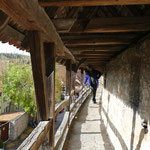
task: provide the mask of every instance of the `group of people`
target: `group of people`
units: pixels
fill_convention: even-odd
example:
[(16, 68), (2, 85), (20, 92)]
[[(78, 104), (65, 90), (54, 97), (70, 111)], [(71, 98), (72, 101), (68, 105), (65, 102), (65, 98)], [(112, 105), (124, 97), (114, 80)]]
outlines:
[(93, 96), (93, 103), (96, 103), (96, 97), (95, 99), (96, 95), (96, 92), (98, 84), (98, 80), (101, 76), (102, 75), (101, 72), (98, 71), (94, 69), (90, 66), (88, 66), (88, 70), (85, 70), (86, 74), (86, 76), (85, 76), (83, 84), (85, 85), (88, 80), (88, 83), (92, 90)]

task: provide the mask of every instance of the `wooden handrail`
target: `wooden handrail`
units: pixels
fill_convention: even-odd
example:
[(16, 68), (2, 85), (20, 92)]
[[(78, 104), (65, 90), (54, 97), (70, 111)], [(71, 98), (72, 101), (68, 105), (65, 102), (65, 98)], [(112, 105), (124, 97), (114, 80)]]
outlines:
[(49, 132), (52, 120), (48, 121), (41, 121), (38, 125), (31, 133), (26, 139), (19, 147), (17, 150), (38, 150), (40, 146), (43, 142), (48, 132)]
[[(67, 128), (67, 126), (69, 130), (68, 124), (68, 120), (70, 120), (69, 123), (70, 121), (69, 125), (71, 124), (73, 119), (75, 118), (73, 117), (72, 116), (71, 120), (67, 117), (64, 116), (64, 118), (55, 135), (55, 150), (56, 150), (60, 149), (60, 144), (62, 148), (63, 147), (62, 144), (63, 146), (62, 141), (63, 143), (62, 139), (65, 141), (64, 135), (66, 134), (66, 136), (68, 132)], [(64, 112), (66, 113), (64, 114), (68, 113), (66, 114), (70, 115), (68, 114), (73, 112), (73, 110), (77, 104), (79, 104), (80, 101), (81, 103), (82, 97), (89, 91), (89, 87), (87, 90), (82, 93), (76, 101), (76, 102), (71, 104), (70, 108), (70, 112)], [(79, 109), (82, 104), (80, 104), (76, 109), (74, 116), (76, 115)]]
[(69, 97), (68, 95), (67, 99), (58, 104), (55, 109), (55, 117), (58, 115), (61, 110), (67, 106), (68, 106), (69, 102)]
[(69, 112), (65, 112), (64, 118), (62, 122), (55, 135), (55, 150), (57, 150), (60, 144), (63, 137), (68, 126), (69, 114)]
[[(55, 150), (59, 149), (60, 147), (62, 148), (65, 141), (66, 137), (68, 133), (69, 127), (71, 125), (72, 121), (74, 118), (76, 114), (80, 108), (82, 104), (81, 102), (87, 98), (90, 93), (89, 92), (89, 88), (83, 92), (75, 102), (70, 105), (70, 111), (66, 111), (63, 119), (61, 123), (61, 124), (57, 130), (57, 131), (55, 134)], [(52, 118), (50, 121), (41, 121), (38, 125), (26, 139), (19, 147), (17, 150), (38, 150), (40, 146), (43, 142), (47, 134), (50, 130), (52, 122)], [(67, 106), (69, 103), (70, 97), (68, 96), (65, 101), (62, 102), (56, 107), (55, 112), (55, 118), (60, 111), (60, 110)], [(72, 116), (68, 115), (73, 113), (73, 109), (75, 109), (75, 113)], [(75, 93), (75, 91), (72, 91), (71, 94), (72, 97)], [(83, 99), (83, 97), (86, 93), (87, 95), (87, 97)], [(71, 116), (71, 120), (69, 119)], [(68, 127), (68, 123), (69, 121), (69, 125)], [(80, 105), (77, 105), (78, 104)], [(75, 107), (76, 106), (78, 107)]]

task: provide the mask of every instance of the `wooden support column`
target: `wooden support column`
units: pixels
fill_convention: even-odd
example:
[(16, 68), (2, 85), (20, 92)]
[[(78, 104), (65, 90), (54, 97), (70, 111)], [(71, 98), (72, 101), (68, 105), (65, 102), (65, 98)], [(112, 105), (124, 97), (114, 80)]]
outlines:
[(66, 95), (69, 96), (69, 103), (67, 109), (69, 112), (68, 126), (69, 128), (70, 122), (70, 112), (71, 98), (72, 100), (71, 93), (71, 88), (72, 74), (72, 64), (70, 59), (66, 61)]
[(54, 149), (55, 135), (55, 67), (56, 55), (56, 51), (54, 43), (44, 43), (45, 60), (46, 68), (46, 81), (47, 85), (48, 101), (48, 107), (49, 117), (52, 118), (52, 124), (51, 129), (49, 135), (49, 141), (51, 149)]
[(70, 95), (71, 91), (71, 72), (72, 68), (71, 61), (69, 58), (66, 62), (66, 95)]
[(76, 69), (76, 65), (74, 64), (72, 64), (72, 76), (71, 89), (74, 90), (75, 88), (75, 81), (77, 70)]
[(28, 39), (29, 37), (29, 44), (31, 56), (32, 67), (33, 73), (34, 82), (36, 98), (37, 108), (38, 121), (44, 120), (48, 120), (49, 117), (48, 112), (48, 102), (47, 87), (46, 83), (45, 68), (45, 61), (44, 54), (43, 43), (41, 37), (41, 35), (39, 31), (30, 31), (29, 34)]
[(81, 85), (83, 85), (84, 79), (84, 72), (82, 67), (81, 69)]
[(28, 39), (29, 37), (29, 41), (31, 56), (32, 67), (34, 80), (35, 89), (37, 106), (38, 121), (42, 121), (47, 120), (51, 117), (52, 119), (52, 123), (50, 132), (49, 136), (49, 140), (51, 149), (55, 148), (54, 147), (55, 131), (55, 53), (56, 53), (54, 44), (52, 43), (45, 43), (43, 44), (40, 33), (37, 31), (30, 31), (29, 34)]

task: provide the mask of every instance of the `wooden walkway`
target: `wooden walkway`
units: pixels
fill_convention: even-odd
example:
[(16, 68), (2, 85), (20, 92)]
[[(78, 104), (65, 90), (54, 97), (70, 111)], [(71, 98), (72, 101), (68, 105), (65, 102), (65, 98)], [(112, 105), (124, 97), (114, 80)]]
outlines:
[(102, 119), (101, 121), (100, 108), (100, 99), (101, 91), (100, 86), (97, 91), (97, 93), (96, 97), (97, 103), (93, 105), (92, 98), (91, 96), (82, 107), (81, 110), (72, 125), (69, 133), (63, 150), (114, 150), (114, 149), (110, 141), (105, 128)]

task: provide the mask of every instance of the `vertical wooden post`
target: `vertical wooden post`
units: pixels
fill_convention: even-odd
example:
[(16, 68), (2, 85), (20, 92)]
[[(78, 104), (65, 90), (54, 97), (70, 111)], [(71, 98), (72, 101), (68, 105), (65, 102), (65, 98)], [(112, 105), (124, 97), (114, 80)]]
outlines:
[(69, 58), (66, 62), (66, 95), (68, 95), (69, 96), (71, 92), (71, 72), (72, 68), (71, 61)]
[[(71, 60), (67, 60), (66, 63), (66, 95), (69, 96), (69, 106), (68, 104), (67, 110), (70, 111), (70, 107), (71, 101), (71, 71), (72, 69)], [(70, 112), (69, 113), (68, 125), (69, 127), (70, 121)]]
[(46, 75), (47, 85), (48, 101), (48, 107), (49, 117), (52, 118), (52, 124), (51, 129), (49, 135), (49, 141), (51, 149), (54, 149), (55, 135), (55, 68), (56, 54), (55, 47), (54, 43), (44, 43), (45, 60), (46, 68)]
[(74, 91), (75, 88), (75, 84), (76, 72), (76, 65), (74, 64), (72, 64), (72, 81), (71, 86)]
[(83, 68), (81, 68), (81, 85), (83, 85), (84, 79), (84, 75)]
[(44, 53), (43, 44), (40, 33), (37, 31), (31, 31), (27, 34), (29, 34), (28, 39), (29, 37), (29, 42), (31, 57), (32, 66), (34, 82), (36, 96), (37, 108), (38, 121), (43, 120), (48, 120), (49, 117), (48, 112), (48, 102), (47, 87), (46, 83), (45, 68), (45, 62)]

